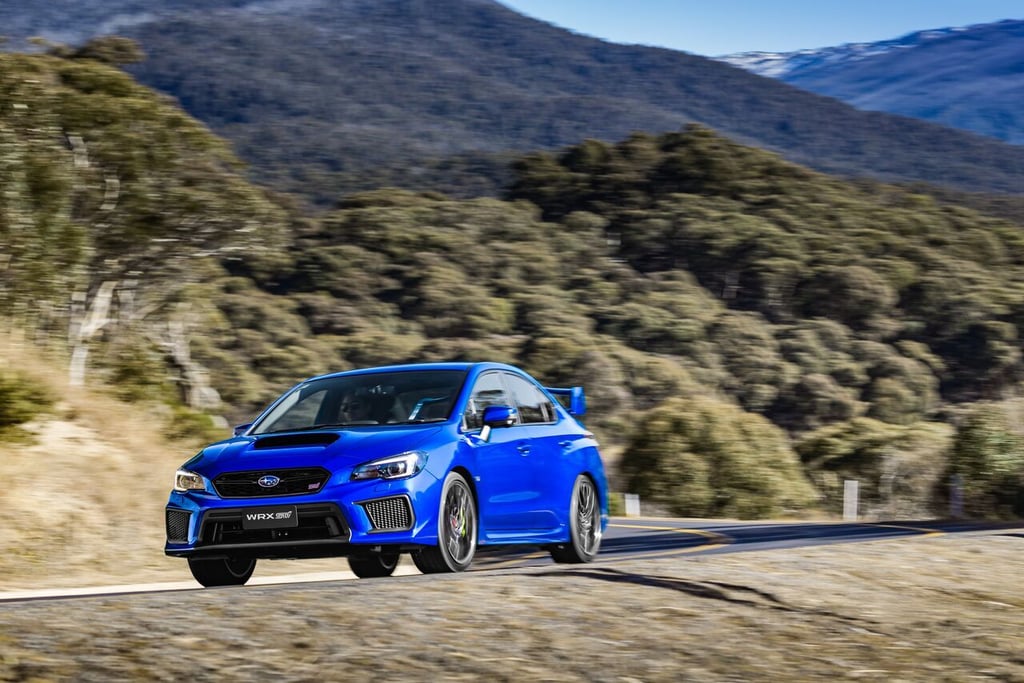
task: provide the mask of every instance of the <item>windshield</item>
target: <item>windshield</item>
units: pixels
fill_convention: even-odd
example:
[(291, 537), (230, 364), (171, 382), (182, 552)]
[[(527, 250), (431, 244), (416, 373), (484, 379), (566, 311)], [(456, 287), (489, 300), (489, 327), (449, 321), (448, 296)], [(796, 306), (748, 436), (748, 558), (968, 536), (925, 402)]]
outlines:
[(418, 370), (362, 374), (312, 380), (295, 387), (252, 430), (252, 434), (340, 427), (389, 424), (406, 424), (445, 421), (449, 416), (466, 374), (460, 370)]

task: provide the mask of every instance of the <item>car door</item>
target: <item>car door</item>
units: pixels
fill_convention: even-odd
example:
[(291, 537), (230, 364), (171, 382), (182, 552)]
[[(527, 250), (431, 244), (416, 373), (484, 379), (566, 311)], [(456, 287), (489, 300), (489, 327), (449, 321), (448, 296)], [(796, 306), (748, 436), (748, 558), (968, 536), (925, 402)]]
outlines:
[(477, 493), (482, 536), (497, 540), (502, 534), (530, 528), (528, 515), (533, 506), (531, 499), (536, 497), (532, 471), (528, 466), (529, 447), (524, 449), (523, 431), (517, 426), (490, 430), (486, 441), (480, 438), (483, 410), (490, 405), (515, 406), (499, 371), (482, 374), (475, 382), (463, 417), (466, 431), (463, 441), (464, 447), (471, 451), (471, 460), (474, 464), (474, 477)]
[(516, 447), (523, 457), (521, 462), (527, 471), (523, 475), (528, 481), (531, 494), (526, 500), (529, 504), (529, 509), (525, 511), (530, 529), (542, 531), (557, 528), (564, 513), (559, 514), (559, 508), (567, 506), (568, 500), (563, 494), (565, 487), (560, 485), (561, 480), (574, 477), (574, 473), (565, 473), (566, 465), (562, 456), (563, 434), (557, 422), (557, 414), (550, 400), (544, 392), (532, 382), (517, 374), (504, 373), (506, 385), (519, 414), (520, 424), (516, 429)]

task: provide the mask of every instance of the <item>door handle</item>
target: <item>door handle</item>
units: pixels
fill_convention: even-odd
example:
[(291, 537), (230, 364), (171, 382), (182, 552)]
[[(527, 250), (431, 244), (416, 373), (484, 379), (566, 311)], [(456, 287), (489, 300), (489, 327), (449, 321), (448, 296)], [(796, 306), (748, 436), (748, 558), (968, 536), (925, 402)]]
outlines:
[(567, 448), (571, 447), (573, 443), (571, 440), (565, 440), (558, 442), (558, 445), (564, 449)]
[(523, 455), (527, 455), (530, 451), (530, 446), (526, 444), (521, 444), (517, 446), (517, 450)]

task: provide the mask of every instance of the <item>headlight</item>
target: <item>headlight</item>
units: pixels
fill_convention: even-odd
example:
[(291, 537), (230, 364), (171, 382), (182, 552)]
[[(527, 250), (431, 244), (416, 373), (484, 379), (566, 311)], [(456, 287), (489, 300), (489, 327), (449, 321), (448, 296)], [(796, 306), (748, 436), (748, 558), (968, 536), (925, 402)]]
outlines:
[(354, 480), (381, 479), (389, 480), (410, 477), (416, 474), (422, 470), (426, 461), (426, 454), (418, 451), (411, 451), (399, 455), (376, 460), (357, 466), (350, 477)]
[(178, 470), (175, 474), (173, 489), (181, 493), (189, 490), (206, 490), (206, 481), (204, 477), (188, 470)]

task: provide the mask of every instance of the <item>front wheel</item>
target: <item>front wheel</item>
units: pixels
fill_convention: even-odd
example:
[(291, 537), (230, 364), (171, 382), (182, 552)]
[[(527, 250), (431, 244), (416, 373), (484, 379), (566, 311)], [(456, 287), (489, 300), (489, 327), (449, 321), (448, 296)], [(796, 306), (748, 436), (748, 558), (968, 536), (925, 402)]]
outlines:
[(469, 567), (475, 554), (478, 529), (476, 507), (472, 492), (464, 477), (455, 472), (450, 472), (445, 479), (442, 490), (438, 519), (438, 545), (426, 547), (412, 553), (412, 558), (417, 568), (425, 574), (463, 571)]
[(399, 561), (399, 553), (382, 553), (348, 556), (348, 563), (351, 570), (358, 578), (378, 578), (390, 576), (394, 573)]
[(600, 503), (595, 485), (591, 479), (584, 475), (579, 475), (574, 484), (569, 510), (570, 536), (569, 542), (552, 546), (549, 552), (556, 563), (583, 563), (592, 561), (598, 553), (602, 536)]
[(235, 585), (244, 585), (249, 579), (253, 573), (256, 565), (256, 559), (234, 558), (206, 559), (198, 559), (188, 558), (189, 568), (194, 578), (204, 587), (209, 587)]

